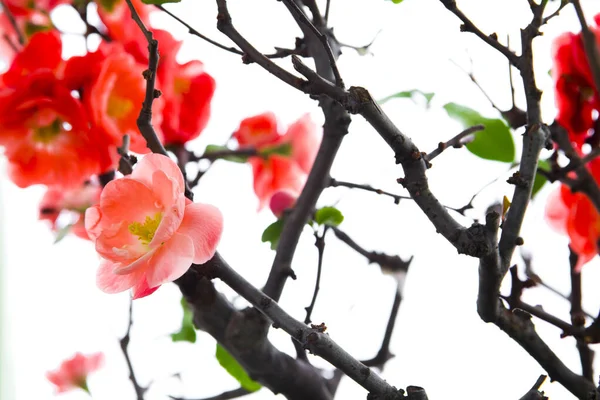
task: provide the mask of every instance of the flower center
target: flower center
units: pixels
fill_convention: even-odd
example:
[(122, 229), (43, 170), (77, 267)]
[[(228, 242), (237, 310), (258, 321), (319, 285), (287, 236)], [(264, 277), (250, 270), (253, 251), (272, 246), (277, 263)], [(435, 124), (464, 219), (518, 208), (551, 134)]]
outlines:
[(45, 143), (49, 143), (57, 136), (61, 133), (62, 129), (61, 126), (63, 125), (59, 119), (55, 119), (53, 122), (46, 126), (39, 127), (34, 129), (34, 140), (38, 142)]
[(125, 98), (113, 94), (109, 98), (107, 106), (107, 115), (115, 119), (121, 119), (131, 111), (133, 107), (133, 103), (129, 100)]
[(190, 79), (180, 78), (175, 78), (174, 81), (174, 90), (177, 95), (180, 95), (189, 92), (191, 84), (191, 80)]
[(147, 215), (143, 223), (137, 222), (132, 223), (128, 226), (129, 232), (138, 237), (142, 244), (147, 245), (151, 242), (159, 226), (162, 219), (162, 213), (158, 212), (154, 215), (154, 219)]

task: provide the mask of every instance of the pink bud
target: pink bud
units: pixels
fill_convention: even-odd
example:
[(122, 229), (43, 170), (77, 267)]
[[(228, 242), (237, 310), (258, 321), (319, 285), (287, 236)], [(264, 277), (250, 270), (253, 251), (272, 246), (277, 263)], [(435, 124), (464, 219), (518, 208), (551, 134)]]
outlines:
[(298, 195), (292, 191), (286, 190), (280, 190), (273, 194), (270, 200), (270, 208), (273, 213), (276, 217), (280, 218), (285, 210), (293, 207), (297, 199)]

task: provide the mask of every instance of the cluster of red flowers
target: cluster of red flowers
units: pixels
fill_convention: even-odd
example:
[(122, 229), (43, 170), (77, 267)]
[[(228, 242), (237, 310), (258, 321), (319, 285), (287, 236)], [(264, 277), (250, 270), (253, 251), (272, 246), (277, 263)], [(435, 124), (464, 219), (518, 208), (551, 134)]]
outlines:
[[(553, 50), (553, 68), (552, 73), (555, 83), (555, 97), (558, 113), (556, 120), (568, 133), (570, 139), (579, 153), (583, 155), (586, 142), (592, 146), (598, 146), (599, 141), (594, 139), (600, 135), (600, 94), (595, 86), (585, 51), (581, 32), (577, 34), (566, 32), (556, 39)], [(574, 193), (564, 184), (549, 198), (546, 208), (546, 217), (554, 228), (570, 237), (570, 247), (579, 255), (577, 267), (578, 270), (598, 253), (600, 236), (600, 215), (588, 198), (583, 193)], [(600, 183), (600, 162), (596, 159), (588, 164), (588, 168), (598, 183)], [(598, 42), (600, 47), (600, 27), (592, 26)], [(595, 23), (600, 26), (600, 14), (595, 17)]]
[[(118, 161), (117, 149), (126, 133), (130, 139), (130, 150), (141, 154), (150, 152), (135, 123), (145, 94), (146, 83), (142, 72), (148, 68), (147, 41), (131, 17), (125, 0), (97, 3), (104, 39), (95, 51), (63, 61), (61, 34), (53, 27), (50, 14), (56, 6), (69, 2), (65, 0), (30, 1), (26, 0), (6, 0), (6, 4), (17, 30), (6, 13), (0, 14), (0, 30), (3, 34), (1, 54), (9, 67), (0, 77), (0, 146), (4, 147), (11, 179), (19, 188), (42, 183), (50, 188), (40, 208), (41, 217), (55, 224), (61, 209), (82, 212), (98, 198), (90, 195), (92, 177), (116, 169)], [(181, 44), (165, 31), (153, 30), (162, 51), (157, 76), (157, 86), (163, 94), (153, 104), (153, 120), (156, 132), (166, 145), (181, 145), (197, 137), (207, 124), (210, 112), (210, 102), (215, 89), (215, 81), (204, 70), (201, 61), (179, 64), (175, 59)], [(134, 4), (142, 20), (148, 27), (151, 7), (136, 0)], [(73, 222), (82, 226), (84, 220), (80, 217)], [(78, 236), (86, 237), (84, 229), (78, 231)]]

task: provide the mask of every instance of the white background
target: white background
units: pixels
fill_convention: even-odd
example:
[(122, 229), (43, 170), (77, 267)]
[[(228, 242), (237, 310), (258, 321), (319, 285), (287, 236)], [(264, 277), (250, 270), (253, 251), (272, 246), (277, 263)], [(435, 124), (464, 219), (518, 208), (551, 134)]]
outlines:
[[(414, 254), (392, 343), (396, 357), (388, 363), (382, 376), (395, 386), (419, 385), (425, 387), (431, 399), (452, 398), (520, 399), (544, 370), (496, 326), (482, 323), (476, 312), (477, 260), (458, 255), (413, 203), (403, 200), (398, 207), (388, 198), (341, 188), (326, 189), (320, 205), (336, 205), (347, 216), (341, 228), (365, 248), (408, 257)], [(127, 325), (128, 293), (107, 296), (96, 288), (94, 279), (98, 259), (91, 244), (71, 236), (55, 246), (47, 226), (37, 221), (37, 205), (45, 189), (36, 187), (20, 190), (5, 179), (2, 183), (1, 229), (4, 235), (2, 267), (5, 348), (2, 354), (10, 367), (1, 369), (8, 389), (1, 399), (52, 399), (54, 391), (44, 374), (77, 351), (106, 353), (106, 366), (90, 378), (89, 385), (95, 399), (134, 399), (134, 395), (117, 341)], [(340, 42), (363, 46), (382, 30), (372, 48), (373, 55), (362, 56), (347, 48), (338, 63), (346, 84), (367, 87), (375, 98), (414, 88), (437, 93), (429, 110), (408, 100), (393, 100), (383, 107), (400, 129), (412, 138), (423, 152), (461, 131), (461, 126), (448, 118), (441, 106), (450, 101), (470, 106), (493, 118), (498, 114), (454, 62), (473, 71), (485, 89), (501, 108), (510, 108), (507, 61), (470, 34), (459, 32), (459, 21), (436, 0), (407, 0), (399, 6), (383, 0), (332, 0), (331, 23)], [(179, 290), (173, 285), (165, 285), (154, 294), (135, 302), (131, 352), (137, 375), (143, 385), (153, 382), (146, 400), (166, 399), (168, 394), (197, 398), (236, 388), (238, 384), (215, 362), (215, 340), (199, 331), (197, 344), (172, 343), (168, 335), (180, 327)], [(242, 119), (268, 110), (277, 113), (284, 127), (309, 111), (320, 126), (323, 120), (316, 102), (275, 79), (256, 65), (243, 65), (240, 58), (190, 36), (167, 16), (157, 16), (153, 21), (186, 41), (179, 59), (201, 59), (218, 83), (210, 123), (200, 139), (190, 147), (200, 151), (208, 143), (223, 144)], [(394, 295), (394, 280), (331, 236), (327, 238), (323, 278), (313, 320), (326, 323), (331, 337), (360, 360), (372, 357), (378, 350)], [(217, 205), (224, 214), (225, 228), (219, 251), (237, 271), (258, 287), (264, 284), (274, 253), (260, 239), (263, 229), (274, 220), (267, 209), (257, 214), (250, 166), (220, 162), (204, 177), (194, 199)], [(445, 205), (462, 207), (478, 189), (497, 177), (502, 177), (478, 197), (468, 218), (456, 217), (466, 225), (482, 217), (487, 206), (513, 191), (506, 181), (508, 165), (480, 160), (464, 150), (450, 150), (436, 159), (428, 175), (432, 189)], [(403, 193), (395, 179), (403, 175), (386, 145), (361, 117), (355, 117), (332, 171), (333, 177)], [(522, 234), (537, 273), (565, 294), (569, 292), (568, 239), (552, 232), (543, 220), (544, 201), (552, 188), (546, 187), (529, 208)], [(292, 48), (300, 33), (282, 3), (271, 0), (230, 1), (230, 9), (237, 29), (265, 53), (275, 46)], [(519, 31), (531, 18), (526, 0), (486, 1), (462, 0), (459, 5), (485, 33), (497, 32), (503, 42), (508, 33), (515, 47), (519, 42)], [(293, 266), (299, 280), (288, 282), (281, 304), (290, 313), (301, 320), (312, 295), (317, 257), (311, 232), (307, 229), (298, 247)], [(551, 77), (550, 41), (562, 31), (579, 31), (574, 12), (568, 6), (535, 42), (537, 82), (543, 90), (544, 119), (550, 123), (555, 114)], [(215, 2), (186, 0), (170, 8), (202, 32), (228, 45), (228, 40), (217, 31)], [(559, 339), (560, 330), (536, 320), (537, 330), (567, 365), (579, 373), (580, 365), (573, 338)], [(598, 264), (596, 259), (583, 269), (585, 308), (594, 315), (600, 306)], [(569, 321), (569, 304), (541, 288), (526, 291), (524, 298)], [(337, 399), (364, 399), (367, 392), (348, 379), (342, 380)], [(65, 58), (86, 48), (79, 35), (65, 35)], [(546, 382), (543, 387), (553, 400), (572, 398), (559, 384)], [(274, 330), (271, 338), (277, 346), (293, 354), (291, 343), (285, 332)], [(589, 21), (600, 9), (598, 2), (583, 2)], [(61, 395), (64, 400), (87, 399), (82, 391)], [(274, 396), (266, 389), (246, 398), (269, 399)], [(65, 8), (54, 15), (59, 22), (73, 17)], [(83, 28), (70, 19), (64, 30), (80, 32)], [(519, 106), (524, 107), (521, 84), (516, 77)], [(330, 367), (323, 360), (310, 358), (317, 366)], [(289, 58), (279, 63), (291, 71)], [(241, 307), (246, 303), (236, 298), (235, 303)], [(520, 134), (513, 135), (520, 148)], [(219, 281), (217, 285), (235, 298)], [(513, 261), (522, 264), (517, 252)], [(171, 377), (181, 372), (181, 380)]]

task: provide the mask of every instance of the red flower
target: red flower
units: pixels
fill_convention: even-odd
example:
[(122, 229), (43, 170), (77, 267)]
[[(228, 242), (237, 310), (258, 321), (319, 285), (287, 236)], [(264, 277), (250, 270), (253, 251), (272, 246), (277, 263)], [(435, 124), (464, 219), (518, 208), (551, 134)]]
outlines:
[[(88, 90), (84, 90), (84, 101), (90, 113), (92, 123), (108, 137), (109, 142), (117, 146), (121, 145), (123, 135), (128, 134), (130, 138), (130, 147), (132, 151), (139, 153), (149, 153), (146, 143), (137, 126), (137, 121), (146, 91), (146, 81), (141, 73), (148, 67), (137, 63), (131, 55), (122, 51), (115, 51), (104, 59), (95, 80), (90, 86)], [(162, 138), (162, 132), (158, 128), (162, 120), (163, 101), (159, 97), (153, 104), (153, 124), (158, 135)]]
[(204, 72), (202, 63), (198, 61), (192, 61), (182, 65), (177, 65), (172, 75), (165, 79), (171, 79), (163, 83), (165, 98), (165, 105), (162, 128), (165, 139), (165, 144), (183, 144), (198, 137), (207, 124), (210, 114), (210, 104), (215, 88), (215, 81), (211, 76)]
[(64, 392), (78, 388), (88, 391), (87, 382), (87, 378), (90, 373), (98, 370), (103, 362), (103, 353), (97, 353), (87, 356), (77, 352), (72, 358), (63, 362), (58, 369), (47, 373), (47, 379), (55, 385), (58, 393)]
[(266, 113), (243, 120), (234, 135), (241, 147), (254, 147), (263, 155), (258, 157), (251, 157), (249, 161), (253, 168), (254, 180), (254, 189), (260, 203), (259, 208), (264, 206), (275, 192), (286, 189), (293, 192), (300, 192), (304, 185), (307, 175), (311, 168), (320, 142), (320, 138), (313, 123), (307, 114), (290, 126), (284, 135), (279, 133), (275, 116), (271, 113)]
[[(141, 42), (145, 42), (145, 37), (131, 16), (129, 8), (125, 0), (118, 0), (105, 2), (101, 1), (97, 2), (98, 6), (98, 13), (101, 20), (106, 27), (110, 38), (118, 42), (125, 43), (134, 40)], [(150, 26), (149, 17), (151, 6), (143, 4), (140, 0), (131, 0), (139, 16), (146, 26)]]
[(35, 184), (57, 185), (63, 187), (79, 186), (92, 175), (103, 172), (102, 150), (106, 149), (99, 138), (90, 130), (86, 114), (80, 102), (72, 96), (70, 90), (61, 83), (50, 70), (40, 70), (21, 79), (17, 86), (0, 90), (0, 144), (5, 146), (5, 152), (9, 162), (9, 173), (12, 179), (18, 186), (23, 187)]
[[(598, 242), (600, 239), (600, 215), (592, 203), (587, 196), (581, 193), (572, 193), (570, 189), (565, 185), (561, 185), (560, 188), (551, 195), (546, 206), (546, 218), (548, 222), (553, 228), (559, 232), (569, 236), (571, 248), (580, 256), (576, 267), (579, 271), (585, 263), (589, 262), (598, 253)], [(600, 160), (595, 159), (589, 163), (589, 168), (597, 183), (600, 182)]]
[[(553, 46), (553, 56), (554, 62), (552, 74), (555, 81), (555, 97), (558, 113), (556, 120), (569, 132), (571, 140), (579, 146), (584, 143), (589, 131), (594, 125), (593, 110), (600, 110), (600, 100), (597, 89), (595, 87), (583, 45), (581, 34), (565, 33), (557, 38)], [(600, 29), (592, 26), (600, 46)], [(600, 20), (600, 15), (597, 15), (596, 21)]]

